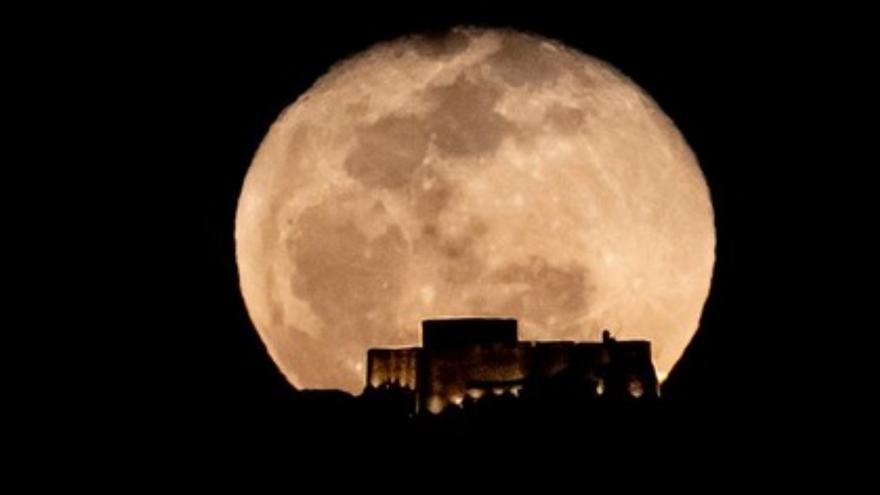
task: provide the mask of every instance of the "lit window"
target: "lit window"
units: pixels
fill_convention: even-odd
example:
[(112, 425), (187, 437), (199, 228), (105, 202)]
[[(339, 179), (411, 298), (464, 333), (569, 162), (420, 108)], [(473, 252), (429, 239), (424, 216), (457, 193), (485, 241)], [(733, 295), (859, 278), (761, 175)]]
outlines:
[(484, 395), (485, 391), (481, 389), (477, 388), (471, 388), (467, 390), (467, 394), (474, 400), (478, 400)]
[(443, 409), (445, 405), (445, 402), (443, 398), (437, 395), (432, 395), (427, 401), (427, 407), (428, 411), (434, 414), (439, 414)]
[(635, 398), (639, 398), (643, 395), (644, 391), (643, 385), (640, 380), (634, 379), (629, 382), (628, 389), (631, 396)]

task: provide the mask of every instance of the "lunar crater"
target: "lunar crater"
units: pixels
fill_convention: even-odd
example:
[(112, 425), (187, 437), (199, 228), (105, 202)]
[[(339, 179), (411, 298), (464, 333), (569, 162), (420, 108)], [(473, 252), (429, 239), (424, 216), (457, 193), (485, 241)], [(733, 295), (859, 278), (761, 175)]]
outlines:
[(525, 85), (540, 86), (554, 82), (565, 73), (565, 69), (558, 61), (558, 54), (543, 42), (526, 36), (512, 36), (504, 38), (500, 49), (488, 58), (488, 64), (504, 81), (513, 87), (520, 87)]
[(557, 103), (550, 106), (545, 113), (544, 122), (552, 128), (564, 133), (569, 134), (574, 133), (581, 129), (586, 120), (586, 112), (577, 108)]
[(464, 32), (460, 30), (449, 30), (429, 33), (418, 36), (414, 39), (413, 48), (419, 55), (430, 58), (439, 57), (451, 57), (463, 52), (469, 47), (470, 43), (468, 35)]

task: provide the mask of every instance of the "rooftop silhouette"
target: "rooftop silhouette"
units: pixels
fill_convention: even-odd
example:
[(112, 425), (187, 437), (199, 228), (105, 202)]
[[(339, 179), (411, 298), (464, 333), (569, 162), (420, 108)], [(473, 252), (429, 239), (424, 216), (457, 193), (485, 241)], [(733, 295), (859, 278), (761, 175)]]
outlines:
[(509, 401), (539, 403), (596, 403), (649, 401), (658, 397), (658, 383), (651, 359), (651, 347), (648, 341), (616, 341), (606, 329), (601, 342), (545, 341), (519, 341), (517, 337), (517, 321), (513, 319), (483, 318), (462, 318), (423, 321), (422, 347), (390, 349), (372, 349), (368, 351), (367, 384), (364, 397), (395, 404), (409, 415), (439, 414), (451, 409), (474, 407), (487, 402)]

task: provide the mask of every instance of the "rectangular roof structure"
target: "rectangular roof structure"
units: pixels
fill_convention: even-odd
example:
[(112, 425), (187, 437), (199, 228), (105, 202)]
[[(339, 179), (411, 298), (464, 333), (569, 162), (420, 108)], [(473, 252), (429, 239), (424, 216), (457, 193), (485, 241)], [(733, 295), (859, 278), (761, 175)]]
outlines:
[(422, 324), (423, 348), (428, 349), (448, 349), (465, 347), (473, 345), (503, 343), (515, 344), (517, 340), (517, 320), (510, 318), (459, 318), (455, 319), (442, 319), (424, 320)]

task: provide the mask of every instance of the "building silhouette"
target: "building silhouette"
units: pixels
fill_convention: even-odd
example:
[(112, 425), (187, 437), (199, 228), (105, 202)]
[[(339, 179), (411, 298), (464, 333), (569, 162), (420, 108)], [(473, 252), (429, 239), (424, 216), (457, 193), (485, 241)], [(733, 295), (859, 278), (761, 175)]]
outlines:
[(465, 318), (423, 321), (422, 347), (369, 350), (365, 396), (392, 400), (411, 414), (440, 413), (451, 408), (466, 407), (488, 400), (513, 399), (522, 402), (550, 403), (555, 402), (630, 402), (657, 399), (658, 383), (652, 363), (650, 341), (616, 341), (606, 329), (601, 342), (554, 341), (550, 342), (518, 341), (516, 319)]

